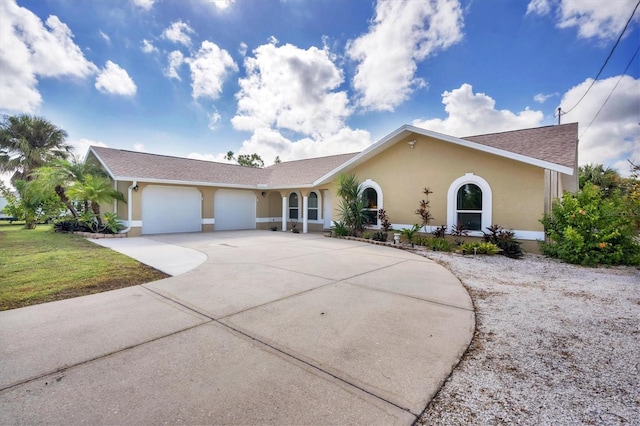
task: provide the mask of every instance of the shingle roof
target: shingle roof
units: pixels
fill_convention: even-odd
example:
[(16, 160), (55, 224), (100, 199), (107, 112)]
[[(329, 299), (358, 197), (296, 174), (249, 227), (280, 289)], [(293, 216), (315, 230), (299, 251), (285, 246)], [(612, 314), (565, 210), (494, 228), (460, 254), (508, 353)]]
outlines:
[(457, 138), (439, 134), (410, 126), (404, 126), (361, 153), (342, 154), (280, 163), (263, 169), (206, 161), (93, 146), (91, 148), (98, 158), (117, 180), (189, 182), (210, 185), (246, 187), (266, 186), (275, 187), (309, 186), (315, 183), (326, 182), (339, 172), (374, 155), (386, 146), (397, 142), (412, 133), (430, 135), (452, 143), (461, 144), (474, 148), (473, 144), (483, 145), (496, 154), (509, 157), (513, 154), (520, 155), (519, 160), (545, 167), (557, 165), (559, 169), (567, 168), (573, 170), (577, 161), (577, 123), (568, 124)]
[(124, 150), (92, 146), (93, 150), (116, 178), (124, 178), (196, 182), (205, 182), (235, 185), (256, 185), (260, 183), (267, 183), (268, 175), (264, 169), (254, 168), (222, 163), (137, 152)]
[(222, 163), (130, 151), (95, 146), (91, 148), (116, 179), (161, 180), (184, 182), (192, 182), (241, 186), (254, 186), (262, 184), (273, 186), (289, 186), (310, 184), (320, 177), (334, 169), (357, 154), (355, 153), (338, 155), (285, 162), (262, 169)]
[(358, 154), (356, 153), (338, 155), (301, 160), (280, 163), (272, 165), (265, 170), (271, 170), (271, 175), (269, 180), (269, 184), (275, 186), (287, 186), (303, 184), (310, 184), (321, 177), (335, 169)]
[(578, 123), (566, 124), (488, 134), (460, 138), (469, 141), (542, 160), (572, 168), (574, 168), (577, 158), (576, 158)]

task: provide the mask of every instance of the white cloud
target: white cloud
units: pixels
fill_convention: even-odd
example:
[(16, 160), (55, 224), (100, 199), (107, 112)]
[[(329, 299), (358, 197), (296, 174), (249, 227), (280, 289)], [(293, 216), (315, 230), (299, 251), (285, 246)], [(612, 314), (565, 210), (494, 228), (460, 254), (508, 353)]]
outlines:
[(214, 5), (217, 9), (221, 10), (225, 10), (229, 8), (235, 1), (236, 0), (208, 0), (208, 2)]
[(145, 10), (150, 10), (155, 2), (155, 0), (133, 0), (134, 5), (141, 8)]
[[(619, 171), (628, 175), (628, 164), (625, 160), (630, 159), (637, 163), (640, 163), (640, 126), (638, 122), (638, 113), (640, 109), (640, 79), (625, 75), (594, 122), (587, 130), (587, 126), (593, 119), (618, 80), (620, 76), (613, 77), (597, 81), (585, 98), (570, 112), (562, 116), (562, 123), (578, 122), (580, 139), (579, 146), (579, 164), (598, 163), (620, 167)], [(562, 97), (560, 105), (567, 110), (577, 103), (592, 82), (592, 78), (587, 80), (568, 90)]]
[(194, 99), (203, 98), (217, 99), (220, 95), (222, 91), (222, 84), (230, 72), (234, 71), (238, 71), (238, 66), (226, 50), (220, 48), (214, 43), (206, 40), (202, 42), (200, 49), (192, 57), (185, 59), (191, 69), (192, 87), (192, 95)]
[[(279, 131), (269, 128), (261, 128), (255, 130), (251, 138), (243, 142), (241, 148), (237, 150), (236, 154), (251, 154), (256, 153), (261, 156), (266, 166), (273, 164), (277, 155), (283, 161), (289, 161), (307, 158), (357, 152), (361, 151), (371, 144), (370, 135), (366, 130), (344, 128), (327, 137), (305, 138), (295, 141), (285, 138)], [(228, 163), (235, 163), (225, 159), (226, 152), (216, 154), (190, 153), (189, 158)]]
[(542, 104), (552, 97), (559, 96), (559, 93), (555, 92), (550, 94), (539, 93), (534, 96), (534, 101), (535, 101)]
[(179, 51), (171, 51), (168, 56), (168, 63), (169, 61), (168, 67), (164, 70), (164, 74), (170, 78), (175, 78), (181, 81), (181, 78), (178, 72), (179, 68), (185, 61), (183, 54)]
[(393, 111), (395, 107), (405, 101), (414, 90), (425, 85), (424, 80), (415, 77), (417, 63), (441, 50), (445, 49), (461, 40), (463, 23), (462, 11), (458, 0), (413, 1), (409, 0), (379, 0), (376, 6), (375, 16), (367, 33), (348, 43), (346, 52), (348, 57), (359, 63), (352, 83), (359, 96), (359, 103), (364, 109)]
[(145, 149), (144, 144), (140, 143), (138, 143), (133, 145), (134, 150), (138, 152), (145, 152)]
[(549, 5), (549, 0), (531, 0), (527, 7), (527, 15), (531, 13), (533, 14), (544, 15), (550, 12), (551, 8), (550, 3)]
[(248, 47), (246, 43), (242, 42), (241, 42), (239, 46), (238, 52), (239, 52), (242, 57), (246, 56), (246, 54)]
[(187, 24), (179, 20), (180, 21), (173, 22), (170, 27), (166, 28), (162, 34), (162, 37), (175, 43), (183, 44), (184, 46), (189, 47), (191, 46), (191, 39), (189, 35), (196, 32)]
[(158, 50), (149, 40), (143, 39), (142, 44), (142, 46), (141, 50), (145, 53), (151, 53), (158, 52)]
[[(527, 14), (532, 13), (540, 15), (547, 15), (555, 8), (556, 24), (559, 28), (566, 28), (577, 27), (579, 38), (597, 38), (603, 40), (608, 40), (617, 38), (621, 32), (636, 4), (636, 0), (618, 0), (610, 1), (604, 4), (602, 0), (561, 0), (553, 2), (546, 0), (532, 0), (527, 7)], [(640, 15), (636, 15), (635, 20), (639, 19)]]
[(304, 50), (290, 44), (286, 44), (279, 47), (273, 44), (264, 44), (253, 51), (255, 56), (245, 58), (246, 77), (239, 80), (241, 90), (236, 96), (238, 100), (238, 108), (236, 116), (232, 120), (233, 127), (239, 130), (254, 131), (258, 129), (275, 127), (290, 130), (307, 135), (333, 134), (344, 126), (344, 120), (352, 113), (346, 91), (336, 91), (344, 80), (342, 72), (332, 61), (327, 49), (321, 50), (315, 47)]
[(110, 38), (107, 34), (100, 30), (99, 29), (99, 34), (107, 44), (109, 44), (111, 43), (111, 39)]
[(210, 114), (209, 119), (209, 123), (208, 125), (209, 129), (214, 130), (217, 128), (217, 123), (221, 120), (221, 116), (218, 112), (214, 112)]
[(40, 18), (27, 9), (18, 6), (14, 0), (2, 0), (0, 4), (0, 14), (2, 21), (0, 28), (0, 97), (0, 108), (7, 110), (21, 112), (34, 112), (43, 101), (37, 88), (38, 80), (45, 77), (73, 77), (83, 79), (97, 72), (97, 67), (85, 58), (81, 50), (73, 41), (73, 35), (69, 28), (55, 16), (49, 16), (45, 26)]
[(126, 96), (131, 96), (135, 95), (137, 88), (135, 84), (128, 74), (127, 71), (111, 61), (107, 61), (104, 69), (100, 73), (96, 79), (95, 87), (102, 93), (112, 94)]
[(84, 138), (80, 138), (82, 139), (68, 141), (73, 148), (74, 154), (78, 159), (84, 159), (87, 153), (90, 146), (94, 146), (107, 147), (108, 145), (101, 141), (96, 141)]
[(508, 110), (495, 110), (495, 100), (483, 93), (474, 94), (472, 85), (465, 83), (460, 88), (444, 92), (442, 96), (448, 116), (444, 119), (413, 120), (413, 124), (418, 127), (458, 137), (498, 132), (539, 126), (545, 115), (540, 111), (526, 109), (516, 114)]

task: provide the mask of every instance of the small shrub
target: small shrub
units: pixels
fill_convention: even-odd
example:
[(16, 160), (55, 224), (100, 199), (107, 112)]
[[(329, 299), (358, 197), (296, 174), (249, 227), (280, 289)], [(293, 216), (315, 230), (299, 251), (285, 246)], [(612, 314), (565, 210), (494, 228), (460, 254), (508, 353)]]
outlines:
[(463, 224), (457, 225), (459, 224), (456, 224), (452, 226), (451, 234), (454, 238), (454, 243), (458, 246), (462, 245), (464, 242), (461, 237), (466, 237), (468, 234), (468, 232)]
[(434, 251), (441, 251), (448, 252), (452, 251), (452, 244), (447, 240), (443, 237), (439, 238), (434, 238), (429, 241), (429, 247)]
[(430, 238), (427, 237), (422, 235), (416, 235), (414, 238), (414, 243), (418, 245), (419, 246), (428, 246), (430, 241)]
[(447, 225), (440, 225), (442, 226), (438, 226), (432, 233), (432, 234), (436, 239), (440, 238), (444, 238), (446, 234), (447, 229)]
[(104, 233), (116, 234), (122, 229), (124, 229), (124, 227), (119, 221), (117, 214), (108, 212), (104, 214), (104, 219), (102, 222), (102, 228), (101, 232)]
[(409, 243), (414, 244), (414, 239), (417, 233), (422, 227), (421, 225), (417, 224), (416, 224), (411, 228), (406, 228), (401, 231), (402, 236), (405, 241)]
[(92, 232), (91, 228), (90, 228), (84, 223), (78, 220), (74, 219), (64, 219), (55, 221), (53, 226), (54, 232), (68, 233), (79, 232)]
[(461, 245), (460, 247), (462, 251), (463, 255), (470, 254), (475, 254), (494, 255), (500, 253), (501, 249), (496, 245), (490, 242), (480, 242), (477, 241), (473, 242), (468, 242)]
[(334, 225), (331, 229), (332, 236), (337, 237), (350, 236), (351, 232), (344, 222), (340, 221), (334, 221), (333, 224)]
[(362, 238), (367, 239), (372, 239), (372, 233), (367, 231), (362, 234)]
[(372, 237), (373, 240), (376, 241), (386, 242), (387, 240), (388, 235), (387, 232), (379, 231), (380, 232), (375, 232)]
[(422, 221), (422, 226), (419, 228), (425, 227), (429, 225), (430, 221), (434, 219), (430, 212), (430, 203), (429, 198), (428, 200), (429, 195), (433, 193), (429, 188), (425, 187), (422, 192), (425, 194), (425, 198), (419, 202), (419, 208), (414, 213), (421, 217)]
[(483, 232), (484, 236), (483, 238), (485, 242), (489, 242), (494, 244), (501, 249), (501, 254), (511, 258), (521, 258), (524, 254), (520, 245), (521, 243), (515, 239), (515, 233), (512, 231), (503, 229), (500, 225), (493, 225), (486, 228), (489, 232), (488, 234)]

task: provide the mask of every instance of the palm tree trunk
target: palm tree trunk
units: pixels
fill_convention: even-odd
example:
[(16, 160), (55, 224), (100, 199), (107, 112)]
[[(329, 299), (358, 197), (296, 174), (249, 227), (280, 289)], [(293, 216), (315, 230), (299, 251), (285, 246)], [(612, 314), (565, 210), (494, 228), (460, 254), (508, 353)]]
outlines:
[(100, 207), (99, 203), (91, 201), (91, 208), (93, 212), (96, 216), (96, 218), (99, 228), (103, 227), (102, 226), (102, 223), (100, 215)]
[(61, 186), (56, 186), (55, 188), (55, 192), (71, 213), (76, 220), (78, 218), (78, 214), (75, 208), (66, 195), (64, 188)]

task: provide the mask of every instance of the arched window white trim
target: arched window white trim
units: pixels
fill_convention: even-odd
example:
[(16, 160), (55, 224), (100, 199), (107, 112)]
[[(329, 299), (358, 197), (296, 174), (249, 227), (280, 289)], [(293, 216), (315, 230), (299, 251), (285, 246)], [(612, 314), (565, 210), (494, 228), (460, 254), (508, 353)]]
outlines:
[[(302, 208), (302, 199), (299, 193), (294, 191), (290, 193), (287, 200), (288, 204), (287, 219), (289, 220), (293, 220), (297, 221), (301, 219), (302, 215), (301, 216)], [(295, 199), (295, 203), (293, 202)]]
[(490, 186), (486, 180), (481, 177), (477, 176), (472, 173), (468, 173), (463, 176), (455, 180), (449, 187), (447, 198), (447, 219), (448, 231), (451, 232), (452, 226), (457, 224), (457, 195), (460, 188), (467, 184), (473, 184), (479, 187), (482, 192), (482, 204), (481, 227), (481, 231), (469, 231), (469, 235), (474, 236), (482, 236), (482, 232), (488, 227), (492, 225), (492, 191)]
[[(322, 221), (322, 200), (321, 191), (314, 190), (309, 193), (308, 201), (307, 216), (309, 221), (318, 221), (318, 222)], [(315, 207), (313, 207), (313, 195), (315, 195), (317, 202)], [(313, 211), (315, 211), (315, 217), (314, 219)]]
[(370, 188), (376, 191), (377, 199), (377, 204), (374, 208), (370, 209), (371, 212), (376, 209), (375, 219), (375, 223), (373, 220), (374, 227), (379, 228), (381, 223), (377, 217), (377, 210), (383, 209), (383, 194), (382, 189), (378, 183), (370, 179), (366, 179), (365, 181), (361, 183), (360, 188), (360, 194), (364, 194), (366, 189)]

